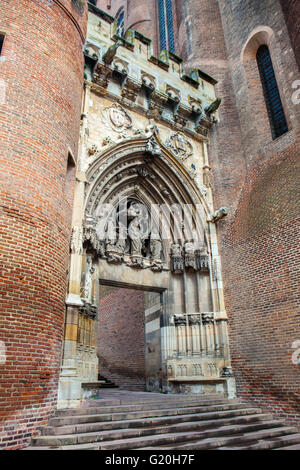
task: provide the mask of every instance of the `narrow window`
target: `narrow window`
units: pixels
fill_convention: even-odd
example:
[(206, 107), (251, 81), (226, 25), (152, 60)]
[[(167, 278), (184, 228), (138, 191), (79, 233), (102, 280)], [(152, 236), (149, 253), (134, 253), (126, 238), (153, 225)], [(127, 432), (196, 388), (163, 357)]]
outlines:
[(288, 131), (288, 127), (282, 104), (273, 66), (269, 50), (269, 48), (265, 45), (259, 47), (257, 54), (257, 61), (261, 80), (267, 109), (268, 112), (273, 139), (276, 139)]
[(75, 182), (75, 178), (76, 168), (75, 163), (72, 156), (69, 151), (68, 155), (67, 166), (65, 180), (65, 186), (64, 190), (65, 194), (65, 197), (69, 205), (72, 207), (73, 203), (73, 198)]
[(122, 8), (118, 13), (116, 18), (117, 24), (117, 35), (123, 37), (124, 37), (125, 30), (124, 27), (124, 8)]
[(172, 6), (172, 0), (158, 0), (158, 13), (159, 19), (160, 41), (160, 50), (168, 50), (174, 53), (175, 49), (174, 40), (173, 17)]
[(0, 54), (1, 56), (4, 41), (4, 37), (6, 37), (2, 34), (0, 34)]

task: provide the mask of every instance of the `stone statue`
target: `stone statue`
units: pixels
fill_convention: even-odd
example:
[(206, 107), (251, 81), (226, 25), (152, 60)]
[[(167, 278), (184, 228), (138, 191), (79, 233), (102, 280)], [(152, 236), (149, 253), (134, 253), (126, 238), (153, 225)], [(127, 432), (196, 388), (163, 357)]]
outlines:
[(152, 265), (151, 269), (154, 271), (161, 271), (162, 269), (161, 250), (162, 252), (162, 243), (160, 238), (158, 232), (154, 231), (151, 235), (150, 240), (150, 251), (152, 259)]
[(178, 273), (182, 273), (184, 270), (184, 262), (182, 254), (182, 249), (180, 244), (176, 243), (173, 243), (171, 247), (171, 267), (172, 271), (176, 274)]
[(156, 232), (152, 232), (150, 239), (150, 249), (151, 255), (154, 260), (161, 260), (161, 257), (162, 243), (158, 233)]
[(195, 258), (195, 254), (194, 243), (191, 241), (187, 241), (185, 244), (184, 248), (185, 254), (185, 267), (188, 268), (192, 269), (196, 269)]
[(84, 296), (85, 300), (90, 303), (91, 303), (92, 299), (92, 287), (93, 275), (95, 271), (95, 269), (92, 265), (92, 261), (89, 259), (88, 258), (87, 262), (85, 279)]

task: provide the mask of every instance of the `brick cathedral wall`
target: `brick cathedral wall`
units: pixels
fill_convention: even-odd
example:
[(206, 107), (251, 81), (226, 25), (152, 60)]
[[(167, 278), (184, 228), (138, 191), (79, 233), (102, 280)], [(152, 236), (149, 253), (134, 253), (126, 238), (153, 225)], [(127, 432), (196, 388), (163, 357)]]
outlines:
[(58, 383), (61, 359), (71, 218), (70, 194), (73, 182), (66, 181), (68, 154), (69, 150), (76, 156), (79, 132), (83, 78), (82, 42), (85, 34), (86, 12), (82, 13), (67, 0), (50, 2), (43, 0), (24, 0), (17, 2), (2, 0), (0, 4), (0, 31), (6, 35), (0, 64), (1, 72), (1, 83), (5, 88), (6, 94), (0, 105), (0, 291), (1, 302), (0, 339), (5, 344), (6, 359), (2, 354), (0, 368), (0, 447), (15, 449), (24, 446), (35, 432), (38, 425), (44, 424), (56, 408)]
[(299, 147), (295, 144), (284, 152), (272, 157), (272, 163), (267, 162), (257, 166), (250, 172), (243, 190), (235, 218), (222, 238), (221, 247), (223, 258), (223, 271), (225, 282), (225, 301), (229, 316), (230, 345), (234, 373), (237, 379), (238, 395), (250, 400), (281, 417), (299, 425), (300, 421), (300, 383), (299, 366), (292, 361), (293, 354), (297, 355), (294, 343), (300, 340), (299, 313), (299, 251), (300, 243), (299, 226), (300, 216), (296, 214), (295, 205), (300, 196), (299, 185), (300, 170)]
[[(246, 176), (241, 179), (235, 207), (230, 207), (231, 213), (228, 219), (218, 223), (218, 233), (222, 258), (225, 293), (225, 302), (229, 317), (231, 349), (234, 372), (236, 376), (239, 395), (251, 400), (291, 422), (299, 423), (299, 366), (292, 364), (293, 343), (300, 338), (299, 317), (299, 270), (297, 266), (299, 256), (297, 252), (299, 209), (296, 204), (299, 178), (299, 106), (291, 105), (292, 83), (297, 77), (298, 71), (288, 32), (279, 2), (268, 0), (263, 4), (255, 0), (244, 1), (242, 9), (237, 3), (219, 0), (220, 9), (233, 88), (241, 128), (242, 144), (246, 165)], [(289, 126), (289, 133), (273, 141), (256, 63), (256, 50), (264, 42), (269, 46), (286, 116)], [(227, 171), (215, 186), (218, 198), (222, 195), (226, 206), (228, 189), (231, 185), (227, 174), (238, 167), (234, 159), (227, 162)], [(243, 50), (252, 34), (260, 30), (262, 26), (271, 31), (270, 35), (264, 33), (255, 40), (243, 54)]]
[(297, 0), (280, 0), (280, 1), (284, 14), (290, 36), (295, 55), (297, 60), (298, 66), (300, 69), (300, 30), (299, 26), (300, 8), (300, 2)]
[[(231, 349), (234, 371), (236, 375), (239, 395), (253, 400), (292, 422), (299, 421), (299, 375), (297, 367), (292, 362), (292, 345), (300, 336), (298, 315), (299, 311), (297, 257), (295, 246), (299, 235), (296, 228), (296, 218), (299, 213), (296, 202), (299, 152), (299, 107), (291, 106), (292, 84), (298, 78), (298, 70), (290, 41), (289, 34), (279, 2), (248, 0), (242, 2), (197, 0), (187, 2), (176, 2), (179, 27), (177, 48), (189, 66), (200, 68), (217, 79), (216, 93), (223, 98), (220, 110), (220, 122), (212, 129), (209, 150), (209, 154), (213, 177), (215, 207), (228, 206), (230, 210), (229, 216), (218, 224), (218, 234), (222, 259), (226, 309), (229, 317)], [(250, 36), (262, 24), (273, 31), (269, 45), (288, 123), (290, 132), (273, 142), (255, 58), (255, 44), (247, 52), (247, 61), (242, 52)]]
[(98, 344), (99, 370), (100, 374), (116, 383), (119, 387), (129, 390), (145, 390), (145, 315), (144, 292), (130, 289), (118, 288), (101, 286), (100, 290)]

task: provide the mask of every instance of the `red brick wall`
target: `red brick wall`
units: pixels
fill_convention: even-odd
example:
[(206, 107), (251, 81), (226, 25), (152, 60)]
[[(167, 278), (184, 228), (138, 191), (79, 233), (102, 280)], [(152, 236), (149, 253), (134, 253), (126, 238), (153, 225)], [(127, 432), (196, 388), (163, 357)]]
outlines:
[[(300, 106), (291, 105), (292, 84), (298, 77), (298, 70), (289, 35), (294, 27), (287, 28), (279, 0), (246, 0), (242, 2), (206, 0), (177, 1), (178, 22), (180, 26), (177, 38), (181, 54), (190, 66), (199, 67), (219, 80), (216, 91), (223, 99), (220, 111), (220, 122), (212, 129), (209, 153), (213, 174), (214, 200), (216, 208), (225, 205), (231, 210), (229, 216), (217, 225), (222, 259), (226, 307), (230, 322), (231, 351), (239, 394), (272, 410), (280, 416), (299, 422), (299, 404), (299, 367), (292, 364), (292, 343), (300, 338), (299, 313), (299, 262), (295, 247), (298, 237), (295, 221), (299, 214), (299, 207), (295, 201), (298, 184), (299, 136)], [(290, 132), (276, 141), (272, 140), (269, 123), (255, 58), (257, 49), (265, 40), (269, 46)], [(248, 41), (263, 26), (267, 32), (260, 35), (246, 48)]]
[(279, 416), (299, 424), (300, 410), (300, 381), (299, 366), (292, 363), (293, 343), (300, 339), (299, 314), (299, 257), (300, 253), (299, 214), (294, 206), (300, 195), (299, 186), (300, 169), (299, 148), (294, 144), (290, 149), (274, 157), (271, 164), (265, 163), (254, 168), (249, 175), (243, 191), (235, 218), (229, 226), (222, 240), (223, 265), (225, 284), (225, 298), (230, 320), (230, 329), (231, 351), (234, 372), (237, 379), (239, 395), (275, 412)]
[[(239, 164), (233, 159), (227, 162), (227, 170), (221, 179), (215, 179), (216, 200), (222, 196), (225, 206), (229, 203), (230, 211), (229, 217), (217, 225), (222, 258), (225, 292), (225, 301), (230, 323), (231, 354), (237, 381), (239, 395), (252, 400), (280, 416), (299, 423), (299, 367), (292, 363), (292, 345), (300, 336), (299, 319), (299, 275), (297, 247), (298, 235), (295, 222), (299, 216), (299, 207), (296, 202), (299, 176), (299, 107), (291, 105), (292, 84), (296, 77), (297, 66), (279, 1), (267, 0), (263, 3), (256, 0), (244, 0), (242, 8), (236, 3), (219, 0), (223, 28), (231, 76), (241, 130), (243, 152), (246, 164), (246, 176), (242, 174), (234, 206), (230, 205), (230, 192), (235, 189), (227, 175), (234, 169), (239, 170)], [(257, 48), (265, 43), (269, 46), (290, 132), (273, 142), (270, 129), (255, 59)], [(228, 136), (233, 137), (228, 127)]]
[(299, 0), (280, 0), (280, 1), (284, 14), (288, 28), (292, 44), (299, 68), (300, 68), (300, 30), (299, 26), (300, 8), (300, 4)]
[(122, 388), (130, 390), (145, 390), (145, 346), (144, 327), (145, 319), (144, 292), (130, 289), (106, 287), (101, 286), (100, 291), (98, 345), (99, 369), (100, 374), (113, 381)]
[(86, 11), (82, 16), (69, 0), (48, 2), (44, 0), (22, 0), (18, 2), (2, 0), (0, 4), (0, 31), (6, 34), (0, 66), (1, 76), (6, 85), (6, 100), (0, 107), (0, 294), (1, 300), (0, 341), (5, 341), (7, 356), (6, 364), (0, 364), (0, 447), (18, 448), (26, 443), (39, 424), (44, 423), (56, 407), (58, 380), (61, 360), (64, 317), (64, 304), (68, 263), (71, 214), (71, 208), (65, 193), (68, 151), (76, 155), (79, 130), (83, 79), (82, 41), (85, 34)]

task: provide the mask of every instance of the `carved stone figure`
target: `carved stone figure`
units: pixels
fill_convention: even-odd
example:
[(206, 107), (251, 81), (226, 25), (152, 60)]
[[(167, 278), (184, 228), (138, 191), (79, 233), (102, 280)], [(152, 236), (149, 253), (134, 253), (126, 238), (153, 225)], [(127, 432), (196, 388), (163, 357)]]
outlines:
[(97, 234), (96, 229), (96, 222), (93, 218), (88, 218), (84, 223), (84, 241), (88, 242), (94, 251), (102, 258), (105, 254), (105, 244), (104, 240), (100, 240)]
[(180, 244), (174, 243), (171, 247), (171, 268), (174, 273), (182, 273), (184, 270), (184, 262), (182, 254), (182, 249)]
[(161, 149), (159, 145), (154, 137), (151, 137), (146, 144), (146, 148), (145, 149), (146, 153), (146, 157), (150, 157), (150, 161), (152, 161), (155, 156), (159, 156), (159, 158), (162, 154)]
[(145, 134), (147, 138), (149, 138), (156, 135), (159, 135), (159, 131), (158, 127), (155, 123), (153, 119), (150, 119), (149, 123), (146, 127), (145, 130)]
[(187, 241), (185, 244), (184, 248), (185, 254), (185, 267), (189, 269), (196, 269), (194, 245), (192, 241)]
[(92, 261), (89, 259), (87, 259), (86, 272), (85, 278), (84, 297), (87, 302), (91, 303), (92, 299), (92, 289), (93, 275), (95, 271), (95, 269), (92, 265)]
[(71, 244), (70, 243), (71, 248), (71, 252), (74, 254), (82, 254), (83, 248), (83, 228), (79, 226), (76, 226), (72, 228)]
[(150, 251), (152, 259), (152, 265), (151, 269), (154, 271), (158, 271), (158, 272), (162, 270), (162, 262), (161, 258), (162, 244), (161, 240), (159, 236), (158, 232), (154, 231), (151, 235), (150, 240)]

